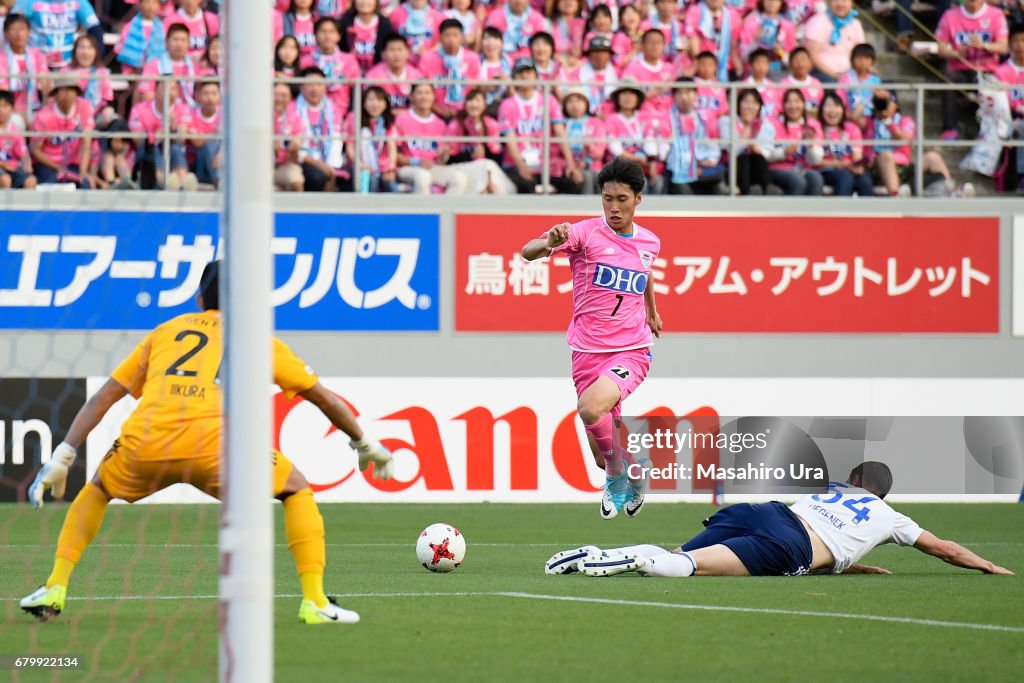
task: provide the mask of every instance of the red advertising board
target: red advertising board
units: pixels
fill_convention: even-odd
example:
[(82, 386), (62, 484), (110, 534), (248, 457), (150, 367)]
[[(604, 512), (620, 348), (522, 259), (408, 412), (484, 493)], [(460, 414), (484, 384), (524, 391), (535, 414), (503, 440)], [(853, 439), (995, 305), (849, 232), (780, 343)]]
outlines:
[[(999, 333), (999, 222), (997, 217), (954, 217), (746, 216), (649, 216), (638, 221), (661, 237), (661, 252), (651, 271), (666, 332), (745, 333)], [(571, 310), (571, 274), (565, 256), (526, 263), (518, 256), (523, 245), (553, 224), (582, 218), (556, 215), (460, 215), (456, 216), (456, 331), (558, 332), (566, 328)]]

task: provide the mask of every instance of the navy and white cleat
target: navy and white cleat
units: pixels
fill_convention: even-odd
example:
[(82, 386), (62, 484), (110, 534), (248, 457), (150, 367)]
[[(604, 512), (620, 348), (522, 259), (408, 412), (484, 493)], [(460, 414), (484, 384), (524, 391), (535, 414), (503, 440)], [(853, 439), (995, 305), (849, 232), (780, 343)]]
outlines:
[(597, 553), (589, 553), (587, 557), (579, 560), (576, 570), (588, 576), (597, 577), (611, 576), (636, 570), (645, 564), (645, 558), (637, 554), (629, 553), (610, 555), (606, 552), (601, 551)]
[(545, 574), (556, 575), (568, 574), (577, 572), (577, 565), (579, 561), (585, 558), (592, 553), (597, 554), (601, 552), (596, 546), (586, 546), (582, 547), (561, 551), (553, 555), (545, 564)]

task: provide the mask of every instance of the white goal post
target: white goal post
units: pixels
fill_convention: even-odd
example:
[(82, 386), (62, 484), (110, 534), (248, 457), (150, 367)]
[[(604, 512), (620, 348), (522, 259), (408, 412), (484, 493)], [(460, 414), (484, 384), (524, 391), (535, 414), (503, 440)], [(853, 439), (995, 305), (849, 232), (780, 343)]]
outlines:
[(272, 376), (271, 357), (272, 312), (270, 298), (272, 283), (272, 87), (266, 66), (272, 63), (270, 12), (257, 10), (241, 0), (223, 2), (226, 21), (225, 137), (221, 232), (225, 242), (225, 275), (221, 280), (225, 327), (225, 379), (224, 434), (222, 451), (223, 501), (219, 544), (221, 560), (220, 594), (219, 680), (255, 683), (273, 680), (273, 534), (271, 492), (271, 412), (267, 383)]

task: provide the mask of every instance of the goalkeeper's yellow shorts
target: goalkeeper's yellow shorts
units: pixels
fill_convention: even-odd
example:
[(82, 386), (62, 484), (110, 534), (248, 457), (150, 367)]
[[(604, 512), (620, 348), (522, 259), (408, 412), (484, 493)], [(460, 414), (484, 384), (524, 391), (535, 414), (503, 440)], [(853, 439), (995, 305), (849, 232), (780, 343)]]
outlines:
[[(123, 447), (119, 440), (115, 441), (99, 466), (93, 480), (109, 497), (134, 502), (174, 484), (181, 483), (189, 484), (216, 498), (220, 499), (220, 458), (218, 454), (208, 454), (186, 459), (164, 460), (140, 459)], [(294, 465), (280, 451), (272, 450), (273, 469), (272, 480), (274, 497), (283, 492)]]

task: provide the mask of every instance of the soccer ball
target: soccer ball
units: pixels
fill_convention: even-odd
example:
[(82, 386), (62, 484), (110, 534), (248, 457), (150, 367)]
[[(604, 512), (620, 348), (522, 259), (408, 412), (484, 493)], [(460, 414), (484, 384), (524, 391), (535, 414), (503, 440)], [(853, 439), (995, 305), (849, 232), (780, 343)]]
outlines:
[(444, 573), (449, 572), (460, 566), (464, 559), (466, 551), (465, 537), (453, 526), (443, 523), (436, 523), (429, 526), (420, 534), (416, 547), (417, 558), (424, 568), (434, 572)]

